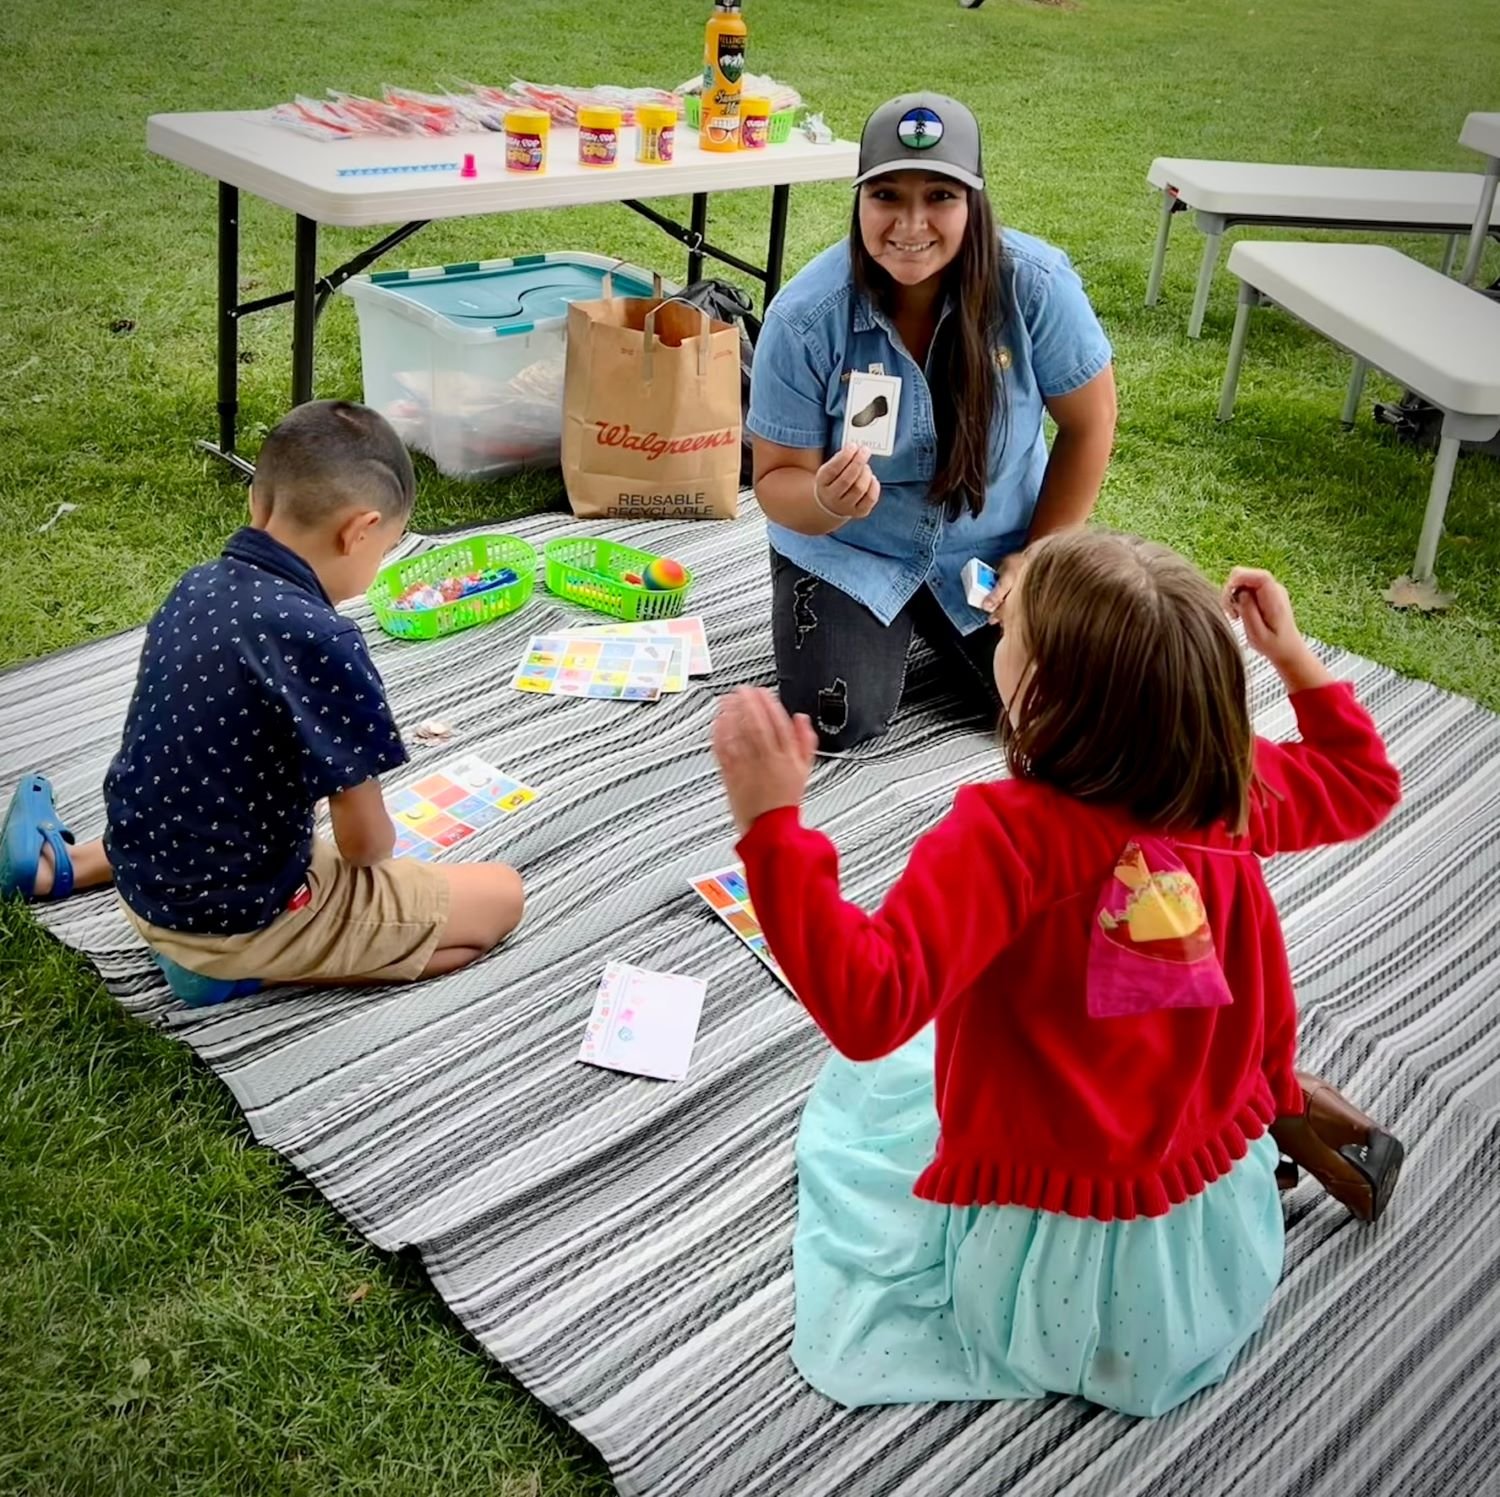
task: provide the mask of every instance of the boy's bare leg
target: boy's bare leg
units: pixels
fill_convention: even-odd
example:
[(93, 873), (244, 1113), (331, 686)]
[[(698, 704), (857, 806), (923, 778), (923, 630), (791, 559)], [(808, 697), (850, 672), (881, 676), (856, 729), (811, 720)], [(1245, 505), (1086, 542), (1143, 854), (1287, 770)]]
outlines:
[[(74, 892), (79, 892), (113, 883), (113, 874), (101, 839), (72, 847), (69, 854), (74, 876)], [(49, 896), (53, 887), (55, 874), (54, 858), (50, 847), (44, 847), (41, 852), (35, 881), (34, 896), (39, 899)]]
[(450, 888), (449, 916), (438, 945), (422, 975), (428, 977), (446, 974), (477, 960), (505, 939), (519, 925), (524, 909), (524, 892), (520, 876), (508, 865), (483, 863), (441, 866)]

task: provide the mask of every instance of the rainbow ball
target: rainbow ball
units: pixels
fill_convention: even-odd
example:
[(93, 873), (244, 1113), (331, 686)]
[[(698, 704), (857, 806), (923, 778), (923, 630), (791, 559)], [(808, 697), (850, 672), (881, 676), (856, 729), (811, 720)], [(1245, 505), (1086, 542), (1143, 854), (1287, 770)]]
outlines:
[(646, 588), (652, 590), (675, 590), (680, 588), (686, 583), (687, 577), (686, 571), (680, 563), (670, 558), (655, 558), (643, 570), (643, 580)]

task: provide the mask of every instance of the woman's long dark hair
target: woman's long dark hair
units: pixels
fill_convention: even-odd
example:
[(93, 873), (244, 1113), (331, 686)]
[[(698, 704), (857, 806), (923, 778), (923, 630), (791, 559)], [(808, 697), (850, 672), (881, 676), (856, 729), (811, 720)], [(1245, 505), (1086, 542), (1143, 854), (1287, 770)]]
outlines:
[[(938, 462), (929, 494), (930, 502), (944, 506), (950, 519), (957, 519), (966, 509), (976, 517), (983, 510), (990, 473), (990, 442), (993, 422), (999, 421), (1003, 448), (1008, 414), (1003, 377), (997, 363), (1002, 333), (1010, 312), (1004, 251), (991, 206), (985, 192), (968, 189), (968, 222), (959, 251), (944, 273), (944, 292), (952, 301), (954, 313), (944, 320), (929, 355), (928, 369), (936, 426)], [(859, 292), (889, 315), (894, 311), (896, 285), (865, 247), (859, 223), (859, 202), (856, 194), (850, 240), (854, 285)]]

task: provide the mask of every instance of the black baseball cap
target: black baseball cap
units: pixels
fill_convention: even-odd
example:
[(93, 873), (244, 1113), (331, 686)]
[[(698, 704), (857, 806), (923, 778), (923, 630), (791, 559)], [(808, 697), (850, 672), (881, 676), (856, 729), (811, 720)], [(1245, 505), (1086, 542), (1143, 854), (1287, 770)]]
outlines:
[(978, 191), (984, 188), (979, 125), (970, 108), (952, 98), (934, 93), (912, 93), (895, 98), (878, 107), (867, 120), (862, 134), (856, 187), (874, 177), (900, 171), (915, 170), (951, 177)]

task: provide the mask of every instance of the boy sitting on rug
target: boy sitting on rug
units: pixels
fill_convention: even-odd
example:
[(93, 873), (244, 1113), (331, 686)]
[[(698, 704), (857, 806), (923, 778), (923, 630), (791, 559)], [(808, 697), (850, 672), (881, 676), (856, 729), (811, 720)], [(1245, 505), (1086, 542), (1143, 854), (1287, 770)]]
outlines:
[[(149, 944), (178, 996), (195, 1003), (220, 1001), (270, 983), (402, 982), (449, 972), (484, 955), (516, 928), (524, 895), (517, 872), (502, 864), (436, 865), (392, 857), (395, 834), (378, 779), (408, 759), (359, 627), (333, 605), (364, 592), (404, 530), (415, 496), (409, 454), (384, 418), (361, 405), (327, 400), (299, 406), (274, 429), (261, 449), (250, 497), (250, 525), (233, 535), (219, 558), (186, 573), (149, 624), (122, 745), (104, 781), (107, 830), (103, 839), (79, 847), (55, 810), (49, 781), (28, 774), (13, 795), (0, 836), (0, 892), (53, 900), (115, 880), (127, 917)], [(314, 805), (328, 798), (334, 843), (313, 836)]]

